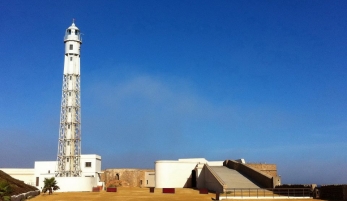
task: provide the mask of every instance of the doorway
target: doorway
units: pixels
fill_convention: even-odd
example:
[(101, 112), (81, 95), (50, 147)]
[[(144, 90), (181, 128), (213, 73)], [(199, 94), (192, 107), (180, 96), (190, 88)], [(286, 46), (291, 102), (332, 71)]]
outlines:
[(196, 188), (196, 182), (197, 184), (196, 177), (196, 171), (194, 170), (192, 170), (192, 174), (190, 175), (192, 175), (191, 180), (191, 186), (192, 188)]

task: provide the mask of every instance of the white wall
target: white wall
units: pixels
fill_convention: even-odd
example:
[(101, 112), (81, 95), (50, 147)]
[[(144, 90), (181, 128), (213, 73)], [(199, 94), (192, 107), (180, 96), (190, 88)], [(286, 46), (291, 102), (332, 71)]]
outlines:
[[(57, 182), (58, 180), (58, 186), (62, 189), (58, 192), (65, 192), (64, 188), (65, 189), (72, 189), (70, 191), (92, 191), (92, 187), (95, 187), (99, 185), (104, 185), (100, 180), (99, 174), (101, 171), (101, 156), (93, 154), (89, 155), (81, 155), (81, 165), (82, 177), (56, 177)], [(34, 182), (38, 176), (39, 186), (34, 185), (41, 190), (44, 187), (43, 182), (45, 178), (55, 177), (55, 172), (57, 167), (57, 161), (35, 161), (35, 169)], [(86, 162), (91, 162), (91, 167), (85, 167)], [(86, 182), (88, 183), (78, 184), (74, 182)], [(69, 184), (73, 184), (72, 183), (78, 187), (73, 187)], [(62, 178), (66, 178), (65, 180)], [(68, 188), (66, 186), (67, 184)]]
[[(95, 179), (93, 185), (94, 187), (99, 186), (103, 186), (103, 182), (100, 182), (101, 164), (101, 156), (93, 154), (88, 154), (90, 155), (81, 155), (81, 163), (82, 177), (94, 177)], [(86, 163), (91, 163), (91, 167), (86, 167)]]
[(2, 168), (4, 169), (0, 169), (1, 170), (6, 173), (10, 175), (10, 176), (14, 178), (22, 181), (27, 184), (34, 186), (35, 184), (34, 169), (30, 168), (32, 169), (13, 168)]
[(155, 172), (145, 172), (145, 177), (144, 186), (147, 187), (155, 187)]
[(156, 174), (155, 179), (155, 187), (158, 188), (182, 188), (185, 186), (189, 179), (192, 173), (192, 170), (194, 170), (197, 164), (197, 162), (175, 161), (156, 161), (155, 164), (155, 170)]
[(223, 166), (223, 162), (225, 161), (210, 161), (212, 162), (208, 162), (206, 163), (210, 166)]
[(35, 171), (35, 176), (42, 174), (53, 174), (53, 176), (55, 172), (57, 167), (57, 161), (35, 161), (34, 167)]
[(56, 179), (57, 183), (60, 188), (57, 192), (77, 192), (86, 191), (90, 192), (94, 186), (96, 178), (94, 177), (56, 177)]
[[(44, 183), (43, 182), (45, 178), (48, 178), (55, 177), (55, 172), (57, 165), (57, 161), (35, 161), (35, 165), (34, 168), (35, 172), (34, 176), (35, 180), (35, 186), (40, 190), (42, 190)], [(37, 186), (36, 181), (38, 181), (38, 185)]]
[(205, 175), (201, 173), (205, 163), (211, 166), (223, 166), (223, 161), (213, 161), (209, 162), (204, 158), (187, 158), (185, 159), (179, 159), (176, 161), (172, 160), (161, 160), (155, 162), (155, 188), (178, 188), (189, 187), (192, 183), (192, 170), (195, 170), (196, 176), (197, 181), (196, 182), (197, 187), (201, 187), (204, 186)]
[[(97, 173), (100, 172), (101, 172), (101, 157), (97, 155), (93, 154), (89, 154), (91, 155), (81, 155), (81, 165), (82, 175), (85, 176), (92, 176), (97, 177)], [(86, 163), (91, 163), (91, 167), (86, 167)]]
[(178, 159), (179, 162), (190, 162), (203, 163), (207, 163), (208, 161), (204, 158), (187, 158), (183, 159)]

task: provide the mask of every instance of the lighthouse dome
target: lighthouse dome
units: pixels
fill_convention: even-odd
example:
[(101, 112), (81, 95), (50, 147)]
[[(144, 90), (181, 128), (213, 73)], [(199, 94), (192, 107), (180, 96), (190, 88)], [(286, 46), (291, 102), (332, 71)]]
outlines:
[(69, 27), (68, 28), (68, 29), (72, 29), (79, 30), (75, 25), (75, 23), (71, 23), (73, 24)]
[(71, 26), (66, 29), (66, 31), (64, 39), (65, 43), (68, 40), (72, 40), (82, 42), (82, 40), (81, 36), (80, 31), (73, 22)]

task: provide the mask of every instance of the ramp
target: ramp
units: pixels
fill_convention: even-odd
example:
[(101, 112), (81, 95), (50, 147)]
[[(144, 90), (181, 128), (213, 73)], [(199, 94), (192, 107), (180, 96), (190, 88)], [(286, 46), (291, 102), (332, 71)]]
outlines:
[(229, 169), (228, 167), (222, 166), (210, 166), (211, 169), (224, 181), (227, 186), (227, 188), (260, 188), (259, 186), (254, 183), (246, 177), (237, 171), (233, 169)]

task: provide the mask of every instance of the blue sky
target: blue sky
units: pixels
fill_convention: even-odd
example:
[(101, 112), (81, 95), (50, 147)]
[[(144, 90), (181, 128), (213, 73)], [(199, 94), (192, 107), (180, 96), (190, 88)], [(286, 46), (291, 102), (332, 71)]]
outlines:
[(180, 158), (203, 157), (209, 160), (219, 160), (245, 158), (246, 162), (276, 163), (283, 183), (311, 183), (326, 184), (347, 183), (347, 150), (347, 90), (347, 56), (347, 1), (283, 1), (279, 0), (257, 1), (196, 1), (150, 1), (34, 1), (4, 1), (0, 3), (0, 167), (33, 167), (35, 160), (56, 160), (57, 150), (64, 52), (63, 40), (65, 29), (71, 25), (73, 19), (83, 34), (83, 43), (81, 49), (82, 154), (98, 154), (102, 156), (104, 168), (154, 168), (154, 161)]

